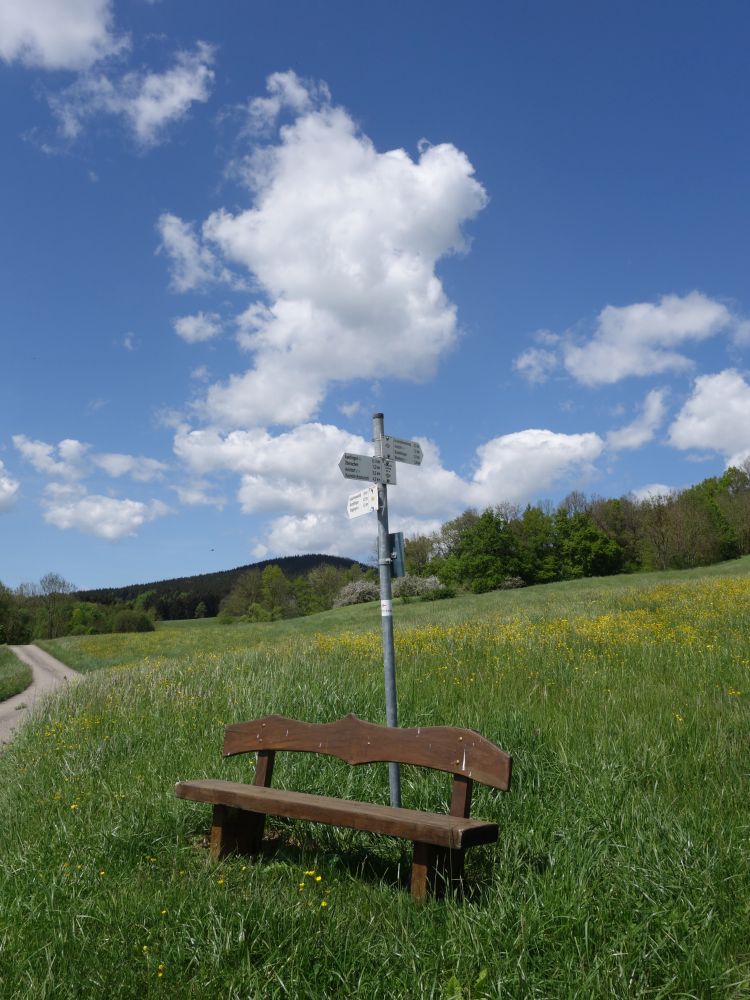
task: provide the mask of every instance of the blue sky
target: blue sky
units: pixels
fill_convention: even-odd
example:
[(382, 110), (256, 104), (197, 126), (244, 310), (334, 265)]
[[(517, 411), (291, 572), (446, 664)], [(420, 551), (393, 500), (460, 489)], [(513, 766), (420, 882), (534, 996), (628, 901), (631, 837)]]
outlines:
[(429, 531), (469, 506), (559, 500), (573, 488), (610, 497), (683, 487), (750, 458), (749, 116), (747, 3), (634, 2), (352, 3), (103, 0), (0, 0), (1, 183), (0, 580), (11, 587), (54, 570), (80, 587), (109, 586), (223, 569), (276, 555), (315, 551), (367, 557), (377, 533), (372, 515), (347, 521), (346, 497), (361, 484), (344, 481), (337, 466), (342, 451), (371, 453), (371, 413), (384, 411), (386, 432), (420, 441), (426, 455), (421, 468), (402, 466), (390, 496), (392, 530)]

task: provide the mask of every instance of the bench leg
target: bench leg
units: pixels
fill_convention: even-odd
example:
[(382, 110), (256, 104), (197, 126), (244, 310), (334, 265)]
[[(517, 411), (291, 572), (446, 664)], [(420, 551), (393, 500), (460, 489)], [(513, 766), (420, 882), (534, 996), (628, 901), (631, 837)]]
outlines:
[(265, 815), (218, 804), (213, 807), (213, 815), (210, 839), (210, 854), (216, 861), (232, 853), (255, 855), (260, 851), (265, 822)]
[(415, 841), (411, 879), (411, 895), (416, 900), (423, 901), (430, 892), (441, 898), (447, 889), (454, 891), (462, 889), (464, 873), (464, 850), (441, 848)]
[(414, 842), (413, 859), (410, 887), (412, 898), (418, 901), (423, 901), (434, 884), (437, 858), (437, 850), (434, 845), (427, 844), (420, 842)]

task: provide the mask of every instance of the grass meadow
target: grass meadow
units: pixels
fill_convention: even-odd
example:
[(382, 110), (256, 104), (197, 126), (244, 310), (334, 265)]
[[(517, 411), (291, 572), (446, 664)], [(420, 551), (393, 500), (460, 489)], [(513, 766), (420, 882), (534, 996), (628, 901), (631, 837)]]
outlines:
[(25, 690), (31, 682), (32, 678), (31, 668), (24, 664), (5, 646), (0, 646), (0, 702), (5, 700)]
[[(384, 721), (378, 606), (364, 606), (268, 625), (165, 624), (152, 634), (61, 639), (44, 646), (89, 676), (48, 703), (0, 758), (0, 993), (4, 1000), (90, 998), (441, 998), (750, 998), (750, 642), (750, 559), (703, 571), (588, 580), (395, 608), (400, 724), (451, 724), (474, 728), (514, 755), (514, 787), (506, 796), (477, 786), (473, 814), (500, 823), (499, 844), (468, 851), (466, 898), (414, 904), (405, 889), (410, 845), (353, 831), (269, 820), (267, 847), (257, 864), (240, 857), (212, 864), (205, 849), (211, 807), (174, 800), (172, 786), (180, 778), (249, 776), (252, 759), (221, 759), (222, 725), (275, 711), (310, 721), (331, 721), (351, 711), (371, 721)], [(280, 786), (387, 802), (387, 766), (351, 767), (335, 759), (280, 753), (274, 778)], [(447, 810), (450, 776), (403, 769), (405, 806)]]

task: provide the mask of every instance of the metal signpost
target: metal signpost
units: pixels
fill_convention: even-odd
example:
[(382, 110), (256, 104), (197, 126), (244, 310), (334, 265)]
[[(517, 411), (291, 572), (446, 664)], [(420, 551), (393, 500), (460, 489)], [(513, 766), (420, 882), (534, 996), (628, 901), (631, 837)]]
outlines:
[[(403, 563), (403, 536), (389, 536), (387, 486), (396, 484), (396, 461), (417, 465), (422, 464), (422, 450), (419, 443), (384, 435), (384, 414), (376, 412), (373, 416), (373, 440), (376, 453), (373, 457), (345, 452), (338, 465), (345, 478), (363, 480), (378, 484), (350, 495), (347, 507), (348, 518), (358, 517), (372, 510), (377, 510), (378, 528), (378, 555), (387, 724), (392, 727), (398, 726), (393, 628), (391, 579), (394, 567), (394, 555), (391, 550), (393, 539), (398, 563)], [(399, 764), (389, 762), (390, 801), (392, 806), (401, 806)]]

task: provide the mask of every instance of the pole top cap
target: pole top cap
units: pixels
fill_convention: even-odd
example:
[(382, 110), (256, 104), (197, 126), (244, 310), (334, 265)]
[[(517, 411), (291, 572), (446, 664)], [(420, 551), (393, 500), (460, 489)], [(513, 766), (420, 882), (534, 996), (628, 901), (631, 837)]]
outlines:
[(378, 412), (373, 414), (373, 419), (383, 418), (384, 414), (382, 412)]

